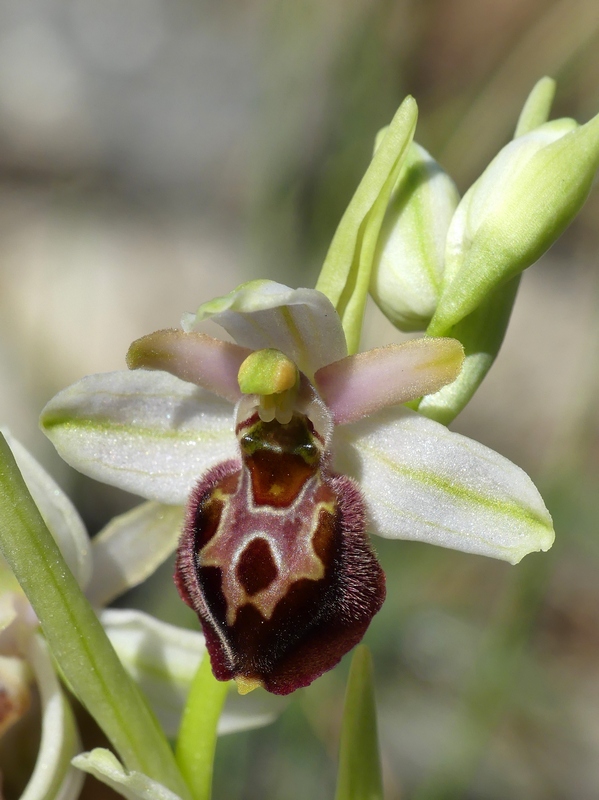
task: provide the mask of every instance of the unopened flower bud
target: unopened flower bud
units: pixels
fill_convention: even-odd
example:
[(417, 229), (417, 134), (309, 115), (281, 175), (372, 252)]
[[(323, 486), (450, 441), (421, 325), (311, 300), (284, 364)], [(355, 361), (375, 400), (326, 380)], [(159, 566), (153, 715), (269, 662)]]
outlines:
[(456, 211), (448, 232), (443, 289), (437, 310), (428, 330), (429, 335), (442, 335), (476, 308), (494, 289), (532, 264), (549, 248), (581, 208), (588, 194), (599, 160), (599, 115), (582, 127), (573, 120), (559, 119), (542, 125), (505, 146), (464, 196)]
[(404, 331), (425, 330), (434, 313), (441, 292), (447, 231), (459, 200), (458, 192), (452, 180), (422, 146), (412, 143), (405, 166), (393, 191), (379, 237), (370, 286), (370, 291), (377, 304), (394, 325)]

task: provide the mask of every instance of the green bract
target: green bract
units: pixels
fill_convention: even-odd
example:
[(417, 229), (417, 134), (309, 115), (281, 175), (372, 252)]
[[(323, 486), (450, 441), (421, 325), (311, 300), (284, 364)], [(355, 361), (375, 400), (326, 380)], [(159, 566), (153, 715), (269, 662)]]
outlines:
[(412, 142), (403, 171), (393, 191), (381, 230), (374, 262), (370, 286), (371, 294), (383, 312), (398, 329), (405, 331), (425, 330), (434, 313), (441, 293), (447, 232), (460, 197), (454, 183), (431, 156), (418, 144)]
[(407, 96), (382, 137), (371, 162), (351, 201), (335, 233), (317, 283), (316, 288), (330, 299), (340, 317), (347, 342), (348, 352), (352, 354), (358, 351), (364, 311), (369, 288), (374, 255), (381, 227), (390, 196), (403, 167), (416, 125), (417, 107), (413, 97)]
[(356, 649), (353, 657), (346, 692), (343, 722), (340, 744), (339, 765), (335, 800), (383, 800), (383, 793), (378, 740), (372, 661), (369, 651), (363, 644)]

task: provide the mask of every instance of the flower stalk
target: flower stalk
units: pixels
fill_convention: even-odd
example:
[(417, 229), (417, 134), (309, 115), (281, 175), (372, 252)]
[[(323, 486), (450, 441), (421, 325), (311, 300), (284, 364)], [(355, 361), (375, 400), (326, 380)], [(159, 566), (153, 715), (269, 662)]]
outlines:
[(190, 689), (182, 719), (176, 745), (176, 759), (182, 773), (191, 791), (193, 800), (210, 800), (211, 795), (214, 757), (217, 737), (217, 727), (219, 719), (229, 687), (229, 683), (216, 680), (212, 674), (209, 657), (205, 655), (197, 671)]

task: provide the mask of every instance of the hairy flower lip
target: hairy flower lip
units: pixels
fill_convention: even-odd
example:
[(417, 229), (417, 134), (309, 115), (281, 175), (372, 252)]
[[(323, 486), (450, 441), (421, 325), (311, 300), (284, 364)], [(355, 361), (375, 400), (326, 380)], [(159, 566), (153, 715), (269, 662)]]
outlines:
[[(274, 451), (260, 438), (252, 438), (252, 447), (240, 459), (221, 463), (204, 474), (192, 493), (178, 553), (175, 581), (184, 600), (200, 616), (215, 676), (223, 681), (234, 677), (243, 693), (261, 685), (274, 694), (286, 694), (305, 686), (337, 663), (360, 639), (385, 598), (384, 576), (366, 538), (364, 503), (357, 485), (349, 478), (329, 472), (330, 454), (323, 449), (320, 457), (293, 455), (285, 450), (304, 429), (303, 414), (295, 424), (263, 423), (249, 403), (245, 403), (247, 418), (235, 427), (241, 444), (250, 430), (268, 431), (281, 442), (282, 451)], [(269, 485), (284, 476), (285, 493), (270, 494)], [(309, 434), (324, 447), (330, 443), (330, 436), (319, 437), (310, 425)], [(300, 469), (298, 484), (291, 478)]]

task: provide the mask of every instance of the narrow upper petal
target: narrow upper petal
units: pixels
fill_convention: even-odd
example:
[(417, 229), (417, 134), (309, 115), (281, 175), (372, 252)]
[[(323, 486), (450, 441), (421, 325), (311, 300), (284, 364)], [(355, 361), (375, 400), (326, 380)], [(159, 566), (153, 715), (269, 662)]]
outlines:
[(73, 504), (59, 486), (24, 447), (13, 437), (4, 430), (4, 435), (36, 505), (45, 522), (57, 543), (66, 561), (81, 587), (85, 588), (91, 576), (92, 569), (90, 547), (90, 541), (85, 526)]
[(54, 444), (62, 458), (84, 474), (147, 498), (172, 505), (185, 503), (190, 490), (205, 470), (216, 463), (236, 457), (237, 448), (233, 430), (233, 409), (229, 404), (197, 386), (160, 371), (134, 370), (88, 376), (55, 396), (43, 410), (41, 418), (42, 429)]
[(228, 295), (203, 304), (195, 315), (185, 315), (181, 323), (186, 331), (192, 331), (195, 325), (205, 319), (211, 318), (229, 332), (239, 344), (255, 349), (275, 348), (283, 352), (310, 378), (321, 366), (344, 357), (347, 353), (345, 337), (339, 316), (329, 299), (319, 291), (304, 288), (294, 289), (272, 281), (260, 280), (243, 284)]
[(320, 394), (332, 413), (336, 424), (350, 423), (389, 405), (403, 403), (436, 391), (457, 378), (464, 359), (463, 346), (456, 340), (448, 338), (421, 338), (404, 343), (378, 348), (342, 359), (319, 369), (315, 376), (315, 382)]
[(203, 387), (233, 404), (241, 398), (237, 375), (240, 367), (252, 350), (229, 342), (222, 341), (198, 332), (187, 332), (175, 329), (157, 331), (132, 342), (127, 355), (127, 364), (131, 370), (141, 368), (166, 371), (182, 379)]
[(181, 531), (184, 514), (184, 506), (171, 506), (153, 502), (146, 502), (129, 511), (116, 517), (92, 540), (93, 568), (92, 579), (86, 590), (86, 594), (91, 603), (98, 606), (104, 606), (126, 591), (142, 582), (154, 572), (175, 549)]
[(444, 426), (403, 408), (383, 411), (371, 418), (336, 430), (336, 467), (356, 477), (360, 483), (367, 505), (372, 531), (384, 537), (419, 540), (454, 549), (486, 555), (517, 563), (527, 553), (550, 548), (554, 538), (551, 518), (536, 488), (526, 473), (506, 459), (483, 445), (449, 430)]

